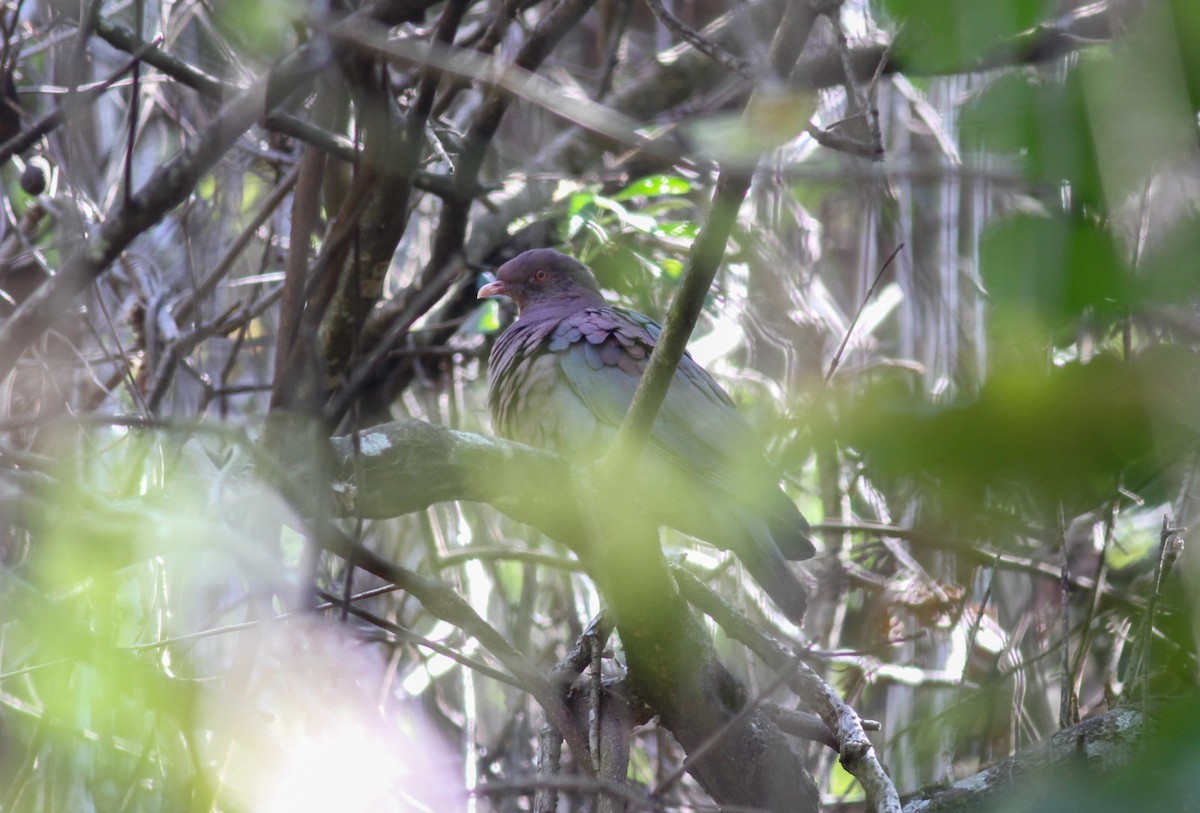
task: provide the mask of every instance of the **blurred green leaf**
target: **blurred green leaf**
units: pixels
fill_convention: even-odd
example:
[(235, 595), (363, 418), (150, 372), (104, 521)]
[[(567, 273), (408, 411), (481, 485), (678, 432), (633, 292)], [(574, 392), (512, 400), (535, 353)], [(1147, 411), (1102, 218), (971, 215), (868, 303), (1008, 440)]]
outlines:
[(592, 268), (602, 286), (634, 300), (635, 307), (642, 310), (653, 310), (646, 305), (652, 304), (649, 295), (653, 280), (651, 273), (652, 264), (623, 240), (609, 243), (600, 251), (589, 253), (584, 259)]
[(873, 472), (886, 477), (921, 475), (952, 505), (968, 513), (976, 510), (985, 491), (1031, 496), (1051, 507), (1061, 499), (1075, 509), (1112, 497), (1120, 483), (1132, 489), (1151, 489), (1168, 468), (1178, 463), (1183, 450), (1200, 436), (1200, 423), (1179, 405), (1200, 399), (1200, 359), (1194, 353), (1164, 349), (1122, 363), (1105, 355), (1085, 364), (1073, 362), (1036, 375), (1025, 369), (997, 370), (974, 398), (942, 406), (908, 393), (900, 379), (887, 379), (845, 404), (843, 420), (851, 446), (864, 454)]
[(1006, 153), (1019, 162), (1046, 196), (1056, 195), (1056, 186), (1067, 182), (1069, 209), (1104, 212), (1142, 190), (1147, 180), (1167, 162), (1190, 155), (1195, 143), (1195, 104), (1187, 104), (1194, 78), (1182, 54), (1200, 47), (1200, 22), (1196, 22), (1198, 4), (1190, 3), (1186, 9), (1154, 5), (1134, 21), (1130, 35), (1110, 48), (1084, 51), (1062, 81), (1048, 81), (1035, 74), (1011, 74), (998, 78), (963, 110), (959, 124), (965, 147)]
[(982, 3), (971, 0), (884, 0), (883, 7), (901, 26), (897, 41), (901, 60), (917, 72), (943, 73), (972, 67), (993, 53), (999, 43), (1031, 28), (1043, 20), (1053, 4), (1047, 0), (988, 0)]
[(699, 230), (699, 225), (693, 221), (665, 221), (658, 224), (657, 232), (669, 237), (675, 237), (690, 240), (694, 239)]
[(273, 187), (262, 177), (254, 173), (246, 173), (240, 210), (243, 216), (252, 217), (258, 204), (272, 191)]
[(585, 191), (572, 193), (567, 200), (566, 212), (568, 216), (574, 216), (579, 215), (589, 208), (594, 206), (595, 195), (591, 192)]
[(1157, 553), (1161, 532), (1161, 517), (1164, 512), (1170, 513), (1170, 506), (1164, 506), (1162, 511), (1132, 512), (1124, 513), (1119, 517), (1116, 532), (1118, 544), (1112, 545), (1107, 555), (1106, 564), (1114, 571), (1141, 564), (1152, 551)]
[(476, 318), (473, 326), (468, 328), (468, 332), (487, 333), (493, 333), (500, 329), (500, 312), (499, 303), (495, 298), (484, 301), (476, 311)]
[(1129, 307), (1134, 286), (1130, 272), (1110, 234), (1093, 222), (1066, 216), (1017, 215), (987, 228), (981, 240), (980, 253), (981, 270), (986, 287), (998, 310), (1027, 310), (1053, 329), (1091, 308), (1120, 315)]
[(803, 209), (809, 212), (817, 212), (821, 210), (822, 205), (828, 196), (837, 194), (838, 190), (834, 184), (823, 183), (816, 181), (807, 180), (803, 182), (793, 183), (790, 188), (792, 196)]
[(686, 180), (677, 176), (659, 175), (654, 175), (641, 178), (632, 182), (612, 196), (612, 200), (623, 201), (638, 197), (654, 197), (666, 195), (683, 195), (690, 191), (692, 185)]
[(206, 174), (196, 186), (196, 193), (199, 197), (207, 202), (211, 202), (216, 192), (216, 178), (211, 174)]
[(526, 566), (523, 562), (515, 561), (500, 561), (496, 563), (495, 570), (498, 584), (508, 601), (514, 604), (519, 601), (521, 594), (526, 572)]
[[(1140, 18), (1136, 19), (1128, 36), (1109, 49), (1088, 52), (1073, 70), (1085, 102), (1092, 143), (1086, 146), (1095, 150), (1108, 207), (1117, 212), (1130, 195), (1141, 195), (1152, 176), (1173, 162), (1194, 160), (1197, 124), (1194, 109), (1188, 103), (1180, 55), (1176, 50), (1174, 22), (1164, 4), (1150, 4)], [(1200, 39), (1190, 46), (1200, 47)]]
[(1174, 34), (1170, 56), (1177, 61), (1181, 68), (1191, 111), (1200, 111), (1200, 4), (1192, 0), (1170, 0), (1164, 4), (1151, 6), (1148, 14), (1162, 14), (1162, 30), (1169, 35)]
[(250, 55), (264, 61), (272, 59), (292, 41), (294, 24), (303, 18), (306, 9), (296, 0), (217, 0), (210, 18), (217, 27), (239, 45)]
[(1150, 304), (1172, 304), (1194, 295), (1200, 287), (1200, 214), (1193, 212), (1173, 227), (1149, 250), (1142, 260), (1139, 276), (1139, 301)]
[(849, 804), (860, 803), (865, 799), (865, 793), (861, 785), (856, 778), (845, 769), (839, 762), (835, 762), (832, 767), (830, 779), (829, 792), (831, 796)]
[(1047, 82), (1027, 74), (1009, 74), (998, 79), (963, 109), (959, 124), (964, 148), (1007, 153), (1023, 167), (1032, 182), (1043, 185), (1043, 195), (1058, 197), (1062, 183), (1070, 183), (1071, 202), (1075, 206), (1101, 207), (1104, 201), (1099, 162), (1080, 71), (1071, 71), (1064, 82)]
[(761, 92), (751, 97), (751, 104), (742, 113), (717, 115), (696, 121), (688, 127), (688, 132), (702, 152), (727, 165), (752, 164), (765, 152), (780, 147), (806, 131), (816, 107), (817, 97), (810, 93)]
[(594, 211), (593, 194), (585, 192), (573, 193), (567, 200), (566, 211), (566, 217), (563, 236), (565, 240), (572, 240), (583, 229), (594, 221)]

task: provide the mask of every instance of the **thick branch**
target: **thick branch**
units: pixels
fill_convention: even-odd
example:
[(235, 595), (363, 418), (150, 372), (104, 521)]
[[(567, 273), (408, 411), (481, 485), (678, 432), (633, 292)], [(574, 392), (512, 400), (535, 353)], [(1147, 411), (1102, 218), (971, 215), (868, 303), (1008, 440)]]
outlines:
[[(378, 426), (359, 434), (360, 457), (356, 469), (352, 439), (339, 437), (334, 443), (340, 510), (368, 517), (384, 517), (421, 509), (439, 500), (482, 500), (568, 544), (581, 556), (612, 606), (628, 661), (629, 681), (639, 700), (654, 709), (685, 750), (692, 752), (721, 731), (722, 739), (690, 770), (720, 804), (776, 810), (816, 810), (817, 789), (788, 740), (761, 707), (730, 727), (746, 701), (745, 690), (719, 661), (710, 636), (674, 586), (654, 535), (627, 512), (606, 511), (589, 497), (585, 506), (570, 499), (579, 476), (559, 458), (527, 447), (410, 420)], [(592, 538), (596, 513), (603, 513), (606, 544), (593, 551), (579, 541)]]
[(1144, 717), (1140, 710), (1130, 707), (1120, 707), (1065, 729), (988, 769), (951, 785), (928, 789), (907, 801), (903, 813), (969, 813), (983, 809), (1003, 799), (1011, 799), (1013, 793), (1048, 772), (1073, 764), (1086, 764), (1089, 769), (1100, 773), (1109, 772), (1127, 765), (1137, 753), (1144, 726)]
[(515, 443), (457, 431), (418, 420), (404, 420), (377, 426), (359, 433), (360, 454), (356, 469), (354, 445), (350, 436), (333, 439), (337, 472), (335, 476), (338, 508), (346, 515), (379, 520), (417, 511), (439, 502), (454, 500), (487, 502), (516, 520), (535, 526), (556, 539), (570, 540), (579, 537), (578, 521), (561, 504), (561, 487), (572, 478), (570, 467), (558, 456)]
[[(694, 243), (678, 291), (672, 301), (665, 324), (614, 444), (611, 471), (628, 471), (640, 455), (668, 389), (722, 259), (728, 238), (752, 177), (740, 171), (723, 170), (719, 176), (707, 217)], [(777, 76), (786, 74), (799, 56), (817, 16), (809, 2), (800, 0), (789, 4), (771, 47), (768, 65)], [(746, 107), (754, 105), (753, 96)]]
[[(339, 215), (339, 226), (354, 233), (353, 246), (349, 240), (339, 248), (330, 243), (323, 249), (323, 259), (333, 264), (329, 272), (336, 275), (336, 293), (320, 317), (319, 334), (322, 360), (330, 383), (342, 380), (359, 347), (361, 326), (383, 293), (383, 283), (392, 257), (406, 229), (416, 173), (424, 153), (424, 134), (442, 73), (435, 65), (425, 65), (418, 83), (416, 101), (408, 111), (402, 127), (396, 128), (388, 95), (368, 70), (363, 77), (347, 72), (358, 89), (358, 109), (366, 144), (363, 165), (355, 179), (343, 210), (361, 205), (361, 217), (353, 219)], [(465, 0), (446, 1), (433, 40), (444, 46), (452, 43), (468, 4)], [(372, 171), (371, 184), (356, 183), (366, 170)], [(365, 200), (357, 201), (353, 192), (360, 191)]]
[(735, 611), (701, 581), (684, 569), (676, 567), (672, 570), (679, 587), (691, 601), (714, 619), (730, 637), (744, 644), (769, 666), (778, 670), (795, 669), (787, 683), (821, 718), (833, 733), (842, 765), (861, 782), (866, 791), (869, 808), (880, 813), (897, 813), (901, 808), (895, 787), (881, 765), (857, 715), (820, 676), (803, 663), (795, 663), (793, 654), (772, 637)]

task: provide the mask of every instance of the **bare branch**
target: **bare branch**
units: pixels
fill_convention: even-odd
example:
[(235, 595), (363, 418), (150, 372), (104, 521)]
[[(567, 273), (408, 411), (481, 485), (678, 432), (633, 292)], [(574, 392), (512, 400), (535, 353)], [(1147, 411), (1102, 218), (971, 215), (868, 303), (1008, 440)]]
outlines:
[(511, 643), (508, 638), (489, 624), (448, 584), (421, 575), (402, 567), (355, 543), (341, 534), (328, 533), (322, 535), (321, 542), (325, 548), (370, 573), (412, 594), (428, 611), (474, 637), (503, 664), (544, 709), (548, 717), (559, 730), (575, 755), (576, 762), (585, 773), (592, 772), (586, 739), (581, 728), (555, 689), (527, 659)]
[(881, 813), (899, 813), (900, 807), (899, 798), (894, 786), (880, 764), (856, 712), (847, 704), (810, 668), (763, 630), (736, 612), (706, 585), (685, 569), (674, 565), (671, 572), (689, 600), (709, 615), (733, 638), (746, 645), (775, 670), (787, 670), (787, 684), (817, 713), (830, 729), (838, 746), (841, 764), (863, 784), (870, 805)]
[(731, 71), (745, 78), (753, 78), (749, 62), (727, 50), (716, 41), (707, 38), (687, 25), (670, 13), (661, 0), (647, 0), (647, 3), (660, 22), (684, 41)]
[[(725, 251), (727, 241), (752, 178), (743, 172), (723, 170), (718, 179), (707, 217), (694, 242), (677, 292), (672, 300), (665, 324), (615, 440), (607, 464), (610, 471), (629, 471), (640, 456), (704, 303)], [(817, 15), (807, 0), (801, 0), (789, 4), (771, 47), (769, 63), (775, 75), (784, 75), (791, 69), (807, 39)], [(754, 106), (753, 95), (747, 103), (747, 110)]]
[[(0, 379), (11, 371), (25, 348), (58, 320), (71, 311), (75, 297), (94, 280), (141, 234), (162, 220), (168, 212), (184, 201), (203, 175), (222, 158), (231, 145), (263, 115), (263, 111), (272, 109), (327, 65), (332, 56), (324, 39), (315, 40), (290, 54), (269, 73), (224, 106), (207, 129), (156, 170), (135, 195), (114, 205), (97, 234), (72, 254), (56, 277), (41, 286), (0, 328)], [(393, 9), (393, 0), (379, 0), (332, 27), (335, 32), (341, 26), (353, 26), (361, 19), (388, 15)]]
[(660, 549), (649, 532), (633, 522), (603, 529), (620, 540), (621, 555), (635, 560), (619, 570), (607, 569), (612, 563), (605, 550), (592, 550), (585, 512), (572, 500), (563, 498), (578, 475), (558, 457), (520, 445), (449, 430), (415, 420), (384, 424), (359, 434), (359, 479), (354, 481), (354, 445), (349, 438), (335, 438), (333, 448), (338, 478), (338, 509), (346, 515), (389, 516), (448, 499), (483, 500), (571, 546), (580, 555), (612, 605), (628, 660), (629, 678), (640, 699), (652, 708), (687, 751), (696, 750), (721, 731), (708, 756), (692, 766), (692, 773), (720, 803), (766, 807), (770, 810), (816, 810), (816, 788), (786, 739), (762, 709), (753, 709), (744, 721), (731, 725), (746, 702), (745, 691), (718, 659), (711, 638), (672, 585)]
[(903, 813), (971, 813), (1008, 798), (1031, 780), (1047, 772), (1084, 759), (1089, 768), (1101, 773), (1111, 771), (1129, 764), (1138, 752), (1145, 722), (1142, 712), (1134, 708), (1120, 707), (1060, 731), (1039, 743), (1023, 750), (1014, 756), (977, 774), (950, 785), (923, 790), (905, 804)]

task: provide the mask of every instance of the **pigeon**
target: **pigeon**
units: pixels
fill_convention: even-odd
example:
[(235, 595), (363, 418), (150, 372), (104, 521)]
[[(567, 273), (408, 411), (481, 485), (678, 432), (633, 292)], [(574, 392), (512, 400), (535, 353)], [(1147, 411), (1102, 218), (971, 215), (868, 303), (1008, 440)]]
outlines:
[[(502, 437), (554, 452), (581, 465), (602, 457), (613, 443), (662, 328), (644, 314), (608, 305), (591, 270), (576, 259), (552, 249), (533, 249), (517, 256), (499, 267), (495, 280), (477, 291), (480, 299), (502, 295), (515, 301), (520, 315), (496, 340), (490, 352), (488, 402), (494, 429)], [(631, 511), (636, 504), (655, 525), (670, 527), (735, 554), (762, 588), (789, 618), (800, 624), (806, 608), (806, 593), (787, 563), (814, 555), (808, 523), (768, 470), (760, 442), (723, 388), (686, 352), (681, 360), (656, 419), (637, 471), (630, 474)]]

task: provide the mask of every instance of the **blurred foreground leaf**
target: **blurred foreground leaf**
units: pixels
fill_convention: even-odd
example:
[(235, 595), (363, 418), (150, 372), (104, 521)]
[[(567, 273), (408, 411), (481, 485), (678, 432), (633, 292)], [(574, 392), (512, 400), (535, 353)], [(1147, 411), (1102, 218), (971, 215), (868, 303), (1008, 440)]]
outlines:
[(1047, 0), (994, 0), (982, 3), (969, 0), (884, 0), (883, 7), (902, 26), (897, 43), (904, 63), (920, 71), (945, 72), (973, 67), (986, 57), (995, 55), (996, 47), (1003, 41), (1032, 27), (1042, 20), (1051, 5)]
[(890, 477), (919, 475), (946, 500), (947, 506), (968, 516), (980, 508), (985, 494), (1019, 496), (1053, 508), (1061, 498), (1073, 509), (1084, 510), (1112, 496), (1122, 484), (1152, 502), (1163, 497), (1153, 493), (1165, 474), (1198, 439), (1200, 424), (1191, 406), (1200, 398), (1200, 358), (1190, 352), (1164, 348), (1123, 363), (1106, 355), (1085, 363), (1070, 363), (1035, 376), (1025, 369), (996, 371), (976, 397), (938, 405), (904, 392), (893, 379), (843, 405), (848, 441), (865, 456), (874, 474)]

